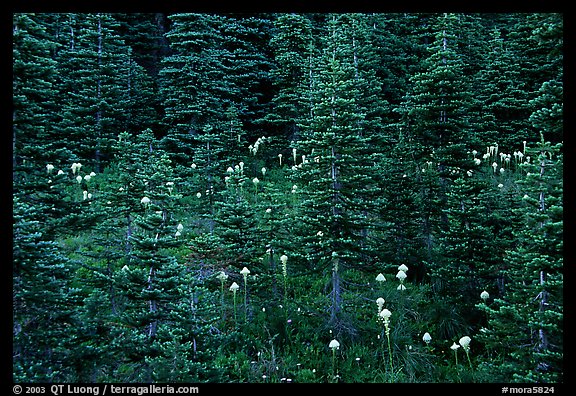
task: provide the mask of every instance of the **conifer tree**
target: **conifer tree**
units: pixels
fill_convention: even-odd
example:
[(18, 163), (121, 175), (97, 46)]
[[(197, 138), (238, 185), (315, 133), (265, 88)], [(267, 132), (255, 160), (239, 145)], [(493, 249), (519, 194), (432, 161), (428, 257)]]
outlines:
[(12, 163), (14, 172), (26, 161), (33, 161), (34, 166), (39, 167), (49, 163), (57, 165), (69, 158), (68, 148), (54, 147), (56, 132), (54, 127), (58, 117), (56, 81), (57, 83), (57, 64), (50, 56), (56, 45), (49, 35), (42, 16), (22, 13), (13, 14), (13, 70)]
[(368, 141), (360, 122), (364, 116), (358, 82), (354, 65), (354, 50), (350, 27), (343, 16), (332, 15), (327, 18), (324, 50), (315, 69), (317, 76), (313, 90), (313, 115), (300, 141), (296, 142), (296, 151), (303, 154), (295, 156), (297, 164), (293, 166), (296, 183), (295, 193), (301, 198), (300, 231), (303, 245), (302, 256), (311, 270), (331, 273), (330, 312), (329, 324), (342, 334), (351, 335), (356, 331), (353, 324), (348, 323), (342, 308), (343, 286), (341, 282), (342, 275), (349, 268), (360, 270), (367, 260), (361, 255), (366, 246), (366, 231), (370, 228), (369, 215), (373, 210), (370, 203), (376, 188), (373, 162), (363, 156), (369, 155), (366, 145)]
[(524, 224), (513, 232), (518, 245), (505, 256), (506, 266), (504, 270), (504, 291), (501, 297), (494, 300), (492, 304), (479, 304), (488, 313), (488, 328), (484, 330), (486, 344), (499, 352), (498, 367), (486, 362), (487, 370), (515, 382), (537, 382), (554, 383), (563, 381), (563, 243), (563, 186), (561, 174), (563, 166), (563, 157), (560, 144), (552, 144), (543, 140), (534, 148), (527, 146), (526, 160), (522, 165), (526, 172), (525, 177), (518, 181), (522, 204), (514, 213)]
[[(62, 26), (53, 26), (58, 32), (60, 47), (57, 55), (58, 71), (61, 78), (58, 85), (62, 118), (57, 125), (65, 138), (58, 141), (60, 145), (65, 141), (74, 142), (74, 159), (91, 164), (99, 174), (113, 155), (110, 148), (117, 135), (124, 131), (134, 131), (136, 123), (150, 122), (152, 102), (150, 93), (149, 82), (145, 81), (144, 70), (136, 65), (130, 50), (115, 32), (118, 24), (110, 14), (65, 14), (58, 22)], [(138, 124), (139, 129), (147, 126)]]

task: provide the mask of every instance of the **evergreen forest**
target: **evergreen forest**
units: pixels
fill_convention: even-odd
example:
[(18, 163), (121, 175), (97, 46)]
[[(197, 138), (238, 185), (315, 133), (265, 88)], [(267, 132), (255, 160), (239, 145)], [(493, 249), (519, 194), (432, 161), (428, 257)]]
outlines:
[(12, 378), (14, 382), (163, 383), (563, 383), (563, 13), (313, 13), (13, 13), (12, 200)]

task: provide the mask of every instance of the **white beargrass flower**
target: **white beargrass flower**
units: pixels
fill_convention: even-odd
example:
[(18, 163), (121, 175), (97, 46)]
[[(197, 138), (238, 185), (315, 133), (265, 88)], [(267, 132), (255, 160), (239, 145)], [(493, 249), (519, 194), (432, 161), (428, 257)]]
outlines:
[(400, 271), (408, 272), (406, 271), (408, 271), (408, 267), (405, 265), (403, 264), (399, 266), (398, 269)]
[(406, 290), (406, 286), (402, 284), (400, 284), (397, 288), (397, 290), (402, 291)]
[(452, 346), (450, 348), (455, 351), (461, 346), (459, 345), (454, 342)]
[(340, 343), (335, 339), (333, 339), (329, 344), (329, 348), (335, 350), (339, 349), (340, 345)]
[(59, 170), (57, 174), (57, 175), (61, 175), (65, 173), (64, 172), (63, 170)]
[(183, 226), (180, 222), (177, 227), (177, 230), (181, 232), (182, 232), (184, 227)]
[(271, 208), (267, 208), (265, 212), (267, 213), (271, 213), (272, 211), (272, 209)]
[(145, 205), (149, 204), (150, 203), (150, 199), (148, 197), (144, 197), (141, 199), (141, 203)]
[(51, 164), (47, 164), (46, 166), (48, 174), (49, 173), (51, 173), (54, 168), (55, 167)]
[(381, 273), (379, 273), (376, 278), (376, 281), (381, 282), (387, 281), (386, 280), (385, 276)]
[(474, 162), (476, 165), (480, 165), (481, 161), (479, 158), (475, 158), (474, 161)]
[(396, 276), (398, 279), (402, 281), (407, 278), (407, 276), (405, 272), (406, 271), (400, 270), (399, 271)]
[(78, 183), (81, 183), (82, 181), (82, 177), (81, 176), (77, 176), (76, 179)]
[(180, 231), (176, 231), (175, 236), (176, 237), (177, 237), (181, 236), (181, 232)]
[(459, 343), (463, 348), (463, 349), (467, 350), (469, 349), (469, 345), (471, 341), (471, 339), (469, 336), (465, 336), (461, 338), (460, 337)]
[(376, 302), (378, 306), (378, 312), (380, 313), (382, 310), (385, 303), (385, 302), (384, 298), (380, 297), (376, 300)]
[(221, 271), (217, 277), (217, 278), (223, 282), (227, 280), (228, 279), (228, 275), (223, 271)]
[(280, 262), (281, 261), (283, 265), (286, 265), (288, 258), (286, 255), (282, 255), (280, 258)]
[(427, 331), (423, 336), (423, 341), (427, 344), (429, 344), (432, 338), (431, 337), (429, 333)]
[(481, 298), (486, 301), (489, 297), (489, 293), (487, 291), (483, 291), (480, 295)]
[(88, 182), (90, 181), (91, 177), (90, 175), (85, 175), (84, 178), (85, 181)]
[(196, 169), (197, 167), (198, 166), (194, 163), (192, 163), (191, 166), (192, 169)]
[(82, 166), (80, 163), (73, 163), (71, 167), (73, 174), (76, 174), (76, 171), (79, 171)]
[(83, 192), (83, 200), (86, 200), (88, 195), (88, 193), (85, 189)]
[(227, 170), (228, 173), (233, 173), (234, 171), (234, 169), (232, 167), (228, 167)]
[(503, 188), (503, 184), (501, 183), (499, 183), (498, 186), (498, 188)]
[(391, 315), (391, 311), (387, 310), (389, 309), (384, 308), (380, 313), (380, 317), (382, 317), (385, 321), (389, 319)]
[(199, 192), (196, 194), (197, 198), (201, 198), (202, 196), (203, 195)]
[(246, 267), (242, 267), (244, 268), (240, 271), (240, 275), (241, 273), (245, 278), (249, 273), (250, 275), (250, 272), (248, 268)]
[(230, 287), (230, 289), (232, 292), (236, 292), (239, 288), (239, 285), (235, 282), (234, 281)]
[(257, 185), (259, 183), (259, 179), (256, 177), (252, 180), (255, 185)]
[(89, 175), (92, 177), (96, 176), (96, 173), (92, 171)]
[(264, 167), (262, 167), (261, 171), (263, 175), (264, 176), (265, 176), (267, 169)]

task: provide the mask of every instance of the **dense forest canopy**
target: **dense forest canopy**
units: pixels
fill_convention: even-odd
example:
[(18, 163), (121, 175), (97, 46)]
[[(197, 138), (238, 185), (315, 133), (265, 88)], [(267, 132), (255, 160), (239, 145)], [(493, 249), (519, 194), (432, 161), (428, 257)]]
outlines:
[(563, 383), (563, 14), (554, 13), (17, 13), (13, 15), (13, 381), (24, 382), (503, 382)]

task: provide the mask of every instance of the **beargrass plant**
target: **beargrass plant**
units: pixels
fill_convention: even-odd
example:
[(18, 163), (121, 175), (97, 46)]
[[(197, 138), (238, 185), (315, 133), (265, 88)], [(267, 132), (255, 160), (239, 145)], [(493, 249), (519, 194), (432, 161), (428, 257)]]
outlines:
[(390, 337), (390, 321), (391, 313), (392, 312), (385, 308), (383, 308), (379, 315), (382, 319), (384, 323), (385, 329), (385, 333), (387, 340), (389, 358), (389, 362), (392, 374), (394, 370), (393, 365), (392, 351)]
[(282, 268), (282, 269), (284, 288), (284, 307), (287, 307), (287, 264), (288, 258), (285, 254), (280, 257)]
[(338, 376), (338, 370), (336, 362), (336, 350), (338, 350), (340, 346), (340, 343), (335, 339), (334, 339), (329, 343), (329, 347), (332, 351), (332, 364), (333, 380), (337, 380)]
[(221, 317), (222, 321), (224, 317), (224, 285), (227, 279), (228, 279), (228, 275), (223, 271), (221, 271), (217, 277), (220, 280), (221, 284)]
[(247, 277), (250, 273), (249, 269), (247, 267), (243, 267), (243, 269), (239, 272), (242, 274), (244, 282), (244, 301), (245, 317), (245, 321), (247, 321)]
[(234, 317), (235, 323), (237, 318), (236, 313), (236, 293), (239, 288), (239, 285), (235, 282), (234, 281), (230, 287), (230, 289), (233, 293), (233, 301), (234, 313)]

